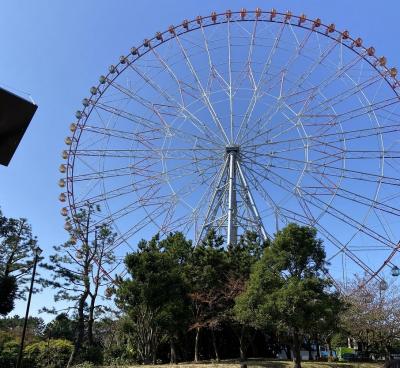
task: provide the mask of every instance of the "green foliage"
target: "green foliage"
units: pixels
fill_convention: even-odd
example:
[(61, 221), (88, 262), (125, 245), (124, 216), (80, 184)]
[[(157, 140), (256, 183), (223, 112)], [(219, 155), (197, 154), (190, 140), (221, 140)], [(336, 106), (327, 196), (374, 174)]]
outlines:
[(70, 319), (66, 313), (62, 313), (57, 315), (55, 319), (48, 323), (44, 331), (44, 335), (51, 338), (56, 339), (64, 339), (68, 340), (73, 341), (75, 335), (76, 321)]
[(102, 323), (104, 323), (108, 326), (107, 333), (103, 335), (102, 346), (104, 346), (104, 364), (123, 364), (136, 363), (138, 359), (138, 354), (134, 337), (136, 328), (135, 324), (129, 316), (126, 315), (116, 320), (103, 320)]
[(268, 246), (268, 242), (262, 242), (258, 235), (256, 233), (248, 231), (240, 237), (238, 244), (234, 246), (229, 245), (227, 251), (230, 272), (241, 278), (248, 279), (252, 268), (255, 262), (259, 260), (262, 257), (265, 247)]
[[(30, 274), (33, 263), (34, 255), (33, 249), (37, 247), (37, 240), (32, 234), (32, 230), (26, 219), (21, 218), (17, 219), (4, 217), (0, 209), (0, 286), (2, 291), (0, 301), (0, 315), (6, 315), (14, 308), (14, 299), (23, 298), (27, 290), (30, 279)], [(37, 282), (42, 282), (42, 280), (37, 278)], [(34, 292), (38, 291), (35, 288)]]
[(29, 345), (25, 347), (24, 352), (24, 365), (34, 368), (64, 368), (66, 365), (73, 348), (73, 345), (71, 341), (60, 339), (49, 339), (51, 340), (37, 342)]
[(282, 331), (289, 331), (293, 337), (293, 347), (297, 354), (296, 361), (299, 365), (299, 335), (313, 332), (314, 321), (332, 317), (332, 312), (340, 303), (337, 295), (329, 291), (330, 282), (325, 275), (326, 270), (325, 255), (321, 240), (317, 239), (315, 229), (290, 223), (287, 227), (277, 233), (275, 238), (271, 245), (265, 249), (263, 256), (257, 263), (251, 275), (247, 290), (242, 295), (238, 297), (235, 311), (237, 318), (244, 323), (248, 323), (258, 328), (272, 327)]
[[(74, 221), (80, 224), (70, 230), (70, 240), (59, 246), (54, 247), (55, 252), (50, 257), (50, 263), (43, 265), (51, 274), (51, 278), (46, 284), (56, 289), (54, 301), (66, 301), (69, 305), (68, 310), (74, 310), (76, 317), (76, 322), (73, 327), (75, 331), (74, 342), (74, 349), (70, 359), (72, 363), (78, 362), (84, 359), (93, 359), (97, 361), (102, 361), (102, 355), (97, 350), (94, 335), (94, 328), (95, 320), (108, 309), (103, 301), (110, 298), (109, 294), (102, 295), (101, 291), (110, 283), (106, 270), (114, 268), (115, 256), (113, 250), (116, 236), (107, 224), (97, 225), (100, 207), (89, 205), (82, 207), (74, 217)], [(67, 328), (68, 321), (55, 321), (57, 328)], [(44, 306), (43, 310), (54, 314), (59, 312), (54, 308), (50, 310)]]
[(347, 285), (346, 293), (342, 296), (348, 306), (347, 310), (341, 316), (341, 320), (344, 331), (356, 341), (359, 348), (364, 352), (374, 353), (376, 355), (384, 355), (388, 358), (394, 344), (400, 335), (400, 289), (393, 280), (382, 287), (382, 280), (375, 279), (368, 282), (366, 278), (356, 278), (353, 282)]
[(103, 350), (102, 346), (98, 345), (93, 345), (87, 344), (85, 345), (84, 345), (82, 350), (79, 355), (79, 360), (82, 361), (86, 361), (91, 362), (95, 364), (102, 364), (103, 362)]
[(8, 332), (0, 331), (0, 367), (5, 368), (14, 368), (18, 356), (19, 348), (19, 342), (13, 335)]
[[(7, 335), (8, 334), (19, 341), (24, 323), (24, 318), (15, 315), (15, 316), (0, 319), (0, 331), (7, 331)], [(42, 337), (45, 326), (43, 319), (39, 317), (29, 317), (28, 319), (25, 339), (25, 343), (28, 344), (32, 342), (36, 342), (38, 340)]]
[(190, 282), (191, 292), (208, 292), (219, 287), (224, 281), (224, 274), (226, 274), (227, 268), (227, 260), (226, 253), (223, 247), (224, 241), (221, 236), (217, 236), (214, 230), (211, 230), (201, 244), (194, 249), (189, 265)]
[(14, 309), (15, 299), (17, 295), (18, 287), (16, 277), (10, 275), (6, 276), (0, 276), (0, 291), (1, 289), (0, 298), (0, 315), (4, 316), (11, 312)]
[(334, 333), (331, 339), (331, 345), (333, 348), (337, 348), (343, 346), (347, 346), (348, 342), (348, 334), (344, 333), (342, 332), (344, 331), (339, 331), (341, 332)]
[(153, 357), (159, 343), (164, 336), (171, 340), (185, 327), (188, 314), (187, 289), (182, 273), (182, 269), (190, 255), (191, 243), (187, 241), (181, 233), (170, 234), (165, 240), (160, 241), (159, 236), (155, 236), (149, 241), (142, 240), (138, 245), (138, 250), (126, 256), (125, 263), (132, 278), (121, 282), (117, 291), (117, 303), (122, 309), (133, 320), (132, 331), (137, 347), (138, 354), (141, 360), (147, 362)]

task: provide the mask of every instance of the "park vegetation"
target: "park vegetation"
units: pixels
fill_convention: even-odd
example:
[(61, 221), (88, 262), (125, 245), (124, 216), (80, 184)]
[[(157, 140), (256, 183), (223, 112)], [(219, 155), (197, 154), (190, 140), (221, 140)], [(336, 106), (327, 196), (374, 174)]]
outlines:
[[(226, 245), (223, 238), (211, 230), (199, 245), (195, 245), (179, 231), (162, 237), (158, 233), (150, 239), (139, 241), (136, 249), (125, 256), (126, 274), (110, 276), (118, 263), (114, 253), (116, 235), (107, 224), (100, 224), (93, 230), (91, 223), (100, 210), (89, 206), (77, 215), (79, 228), (70, 230), (70, 240), (54, 248), (54, 252), (41, 266), (43, 276), (38, 284), (53, 289), (55, 300), (53, 308), (47, 301), (42, 312), (53, 313), (55, 317), (47, 324), (39, 317), (29, 317), (24, 353), (24, 367), (41, 368), (60, 368), (77, 366), (172, 363), (211, 360), (238, 359), (244, 363), (249, 357), (274, 359), (283, 352), (296, 368), (301, 368), (301, 351), (314, 360), (334, 360), (334, 348), (352, 345), (363, 353), (363, 359), (388, 357), (399, 348), (400, 330), (400, 299), (396, 286), (378, 280), (367, 283), (362, 276), (341, 287), (340, 294), (330, 278), (323, 245), (315, 229), (290, 223), (267, 241), (262, 241), (255, 233), (249, 232), (242, 235), (236, 245)], [(19, 340), (24, 319), (10, 314), (17, 299), (24, 298), (33, 258), (31, 249), (38, 243), (25, 219), (9, 219), (0, 214), (0, 282), (2, 286), (0, 309), (0, 367), (13, 368), (18, 354)]]

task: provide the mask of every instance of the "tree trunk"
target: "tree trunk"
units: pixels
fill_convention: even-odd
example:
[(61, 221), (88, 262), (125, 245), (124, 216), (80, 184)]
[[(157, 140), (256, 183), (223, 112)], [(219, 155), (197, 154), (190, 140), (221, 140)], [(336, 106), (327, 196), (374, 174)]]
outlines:
[(198, 327), (196, 328), (195, 343), (195, 347), (194, 351), (195, 349), (194, 361), (197, 362), (199, 361), (198, 351), (199, 341), (200, 328)]
[(315, 340), (316, 344), (316, 358), (318, 361), (321, 357), (320, 354), (320, 346), (318, 337), (317, 335)]
[(176, 362), (176, 353), (175, 346), (173, 338), (171, 338), (170, 343), (170, 364), (175, 364)]
[(94, 313), (96, 296), (92, 296), (90, 305), (89, 310), (88, 329), (88, 342), (90, 346), (94, 346), (93, 335), (94, 315)]
[(240, 362), (242, 362), (246, 360), (246, 354), (242, 344), (241, 342), (239, 349), (240, 349)]
[(385, 351), (385, 364), (387, 364), (390, 360), (390, 353), (389, 349), (387, 345), (386, 344), (384, 349)]
[(301, 368), (301, 353), (300, 348), (301, 350), (299, 333), (297, 329), (296, 328), (293, 332), (293, 349), (294, 357), (293, 355), (294, 368)]
[[(94, 313), (96, 306), (96, 300), (98, 295), (98, 291), (100, 283), (100, 273), (102, 262), (104, 250), (104, 248), (102, 248), (100, 254), (100, 255), (97, 261), (97, 273), (96, 271), (94, 290), (93, 294), (90, 294), (90, 298), (91, 300), (89, 308), (88, 331), (88, 341), (90, 346), (94, 346), (93, 335), (94, 317)], [(94, 249), (97, 249), (97, 238), (96, 241), (96, 248)]]
[(312, 347), (311, 339), (308, 339), (307, 346), (308, 347), (309, 361), (312, 361), (313, 360)]
[(86, 299), (88, 295), (87, 292), (80, 297), (78, 307), (78, 323), (77, 330), (78, 328), (77, 336), (75, 340), (73, 349), (71, 353), (67, 364), (67, 368), (71, 367), (72, 365), (75, 361), (77, 356), (81, 349), (84, 337), (84, 331), (85, 327), (84, 318), (84, 308)]
[[(88, 238), (88, 234), (86, 234), (86, 247), (84, 247), (84, 251), (85, 257), (83, 266), (82, 279), (83, 289), (82, 294), (79, 299), (78, 306), (78, 332), (77, 337), (74, 343), (74, 346), (67, 364), (67, 368), (69, 368), (75, 361), (77, 356), (81, 349), (84, 340), (85, 330), (85, 319), (84, 310), (86, 301), (90, 293), (90, 282), (89, 278), (90, 272), (90, 267), (92, 259), (89, 249), (87, 245), (89, 241)], [(87, 220), (89, 222), (89, 216)], [(87, 227), (88, 229), (88, 222)]]
[(291, 349), (289, 345), (284, 344), (283, 347), (284, 350), (286, 354), (287, 359), (290, 360), (292, 359)]
[(246, 357), (246, 353), (244, 343), (244, 328), (245, 328), (242, 324), (241, 329), (239, 340), (240, 359), (241, 362), (245, 361)]
[(214, 329), (211, 329), (212, 339), (213, 349), (214, 347), (215, 358), (217, 362), (220, 362), (219, 353), (218, 354), (218, 349), (217, 345), (216, 340)]
[(332, 360), (333, 356), (333, 353), (331, 345), (331, 340), (329, 340), (331, 339), (327, 340), (328, 349), (329, 353), (329, 356)]

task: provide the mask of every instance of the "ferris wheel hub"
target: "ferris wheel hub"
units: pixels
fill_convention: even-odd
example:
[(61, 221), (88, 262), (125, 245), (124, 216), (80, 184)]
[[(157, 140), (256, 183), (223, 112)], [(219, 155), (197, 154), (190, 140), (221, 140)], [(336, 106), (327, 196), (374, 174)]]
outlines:
[(239, 153), (240, 151), (240, 146), (238, 145), (232, 144), (234, 145), (228, 145), (225, 147), (225, 151), (227, 155), (231, 153)]

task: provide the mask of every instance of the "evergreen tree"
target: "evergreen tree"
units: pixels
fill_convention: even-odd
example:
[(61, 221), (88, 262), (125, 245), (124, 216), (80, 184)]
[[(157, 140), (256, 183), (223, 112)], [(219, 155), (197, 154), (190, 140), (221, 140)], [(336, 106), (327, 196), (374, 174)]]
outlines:
[(330, 280), (325, 276), (326, 270), (325, 254), (321, 240), (317, 239), (315, 229), (290, 223), (286, 228), (278, 232), (273, 242), (265, 250), (262, 258), (257, 262), (251, 275), (249, 284), (245, 293), (238, 297), (235, 309), (237, 317), (245, 323), (249, 323), (258, 328), (267, 328), (272, 326), (279, 330), (288, 331), (292, 337), (292, 347), (294, 354), (294, 368), (299, 368), (301, 364), (300, 350), (303, 336), (311, 331), (313, 323), (327, 315), (332, 304), (337, 302), (337, 296), (330, 292)]
[[(6, 315), (13, 310), (15, 299), (23, 298), (28, 288), (31, 277), (30, 273), (33, 266), (34, 254), (34, 250), (37, 246), (37, 239), (33, 236), (31, 227), (25, 218), (16, 219), (4, 217), (0, 209), (0, 307), (0, 315)], [(42, 279), (36, 279), (37, 283), (41, 283)], [(34, 292), (38, 291), (35, 287)]]
[[(95, 228), (93, 224), (95, 214), (101, 210), (89, 205), (74, 216), (79, 226), (69, 231), (71, 239), (59, 246), (54, 247), (55, 253), (50, 256), (50, 263), (42, 265), (52, 272), (52, 279), (47, 281), (47, 285), (56, 288), (55, 301), (62, 300), (68, 302), (67, 313), (71, 311), (76, 318), (76, 335), (74, 339), (74, 347), (68, 364), (68, 368), (80, 358), (84, 346), (88, 352), (96, 346), (93, 337), (93, 326), (96, 311), (101, 312), (102, 305), (98, 299), (106, 299), (107, 295), (99, 297), (99, 288), (111, 283), (104, 270), (111, 268), (115, 261), (113, 251), (116, 234), (112, 232), (108, 225), (102, 224)], [(45, 307), (44, 311), (56, 314), (60, 312), (54, 308), (50, 309)]]
[(201, 243), (194, 250), (186, 271), (190, 288), (190, 296), (192, 307), (192, 323), (190, 328), (195, 330), (195, 336), (194, 359), (196, 363), (199, 359), (199, 346), (200, 332), (204, 327), (210, 330), (216, 360), (219, 361), (219, 355), (215, 332), (220, 326), (224, 318), (224, 308), (225, 288), (228, 278), (228, 261), (226, 252), (223, 247), (224, 241), (222, 237), (217, 235), (213, 229), (212, 229)]
[(228, 267), (228, 274), (227, 283), (225, 286), (225, 308), (224, 306), (226, 320), (231, 327), (233, 332), (237, 338), (239, 343), (240, 360), (245, 360), (248, 346), (253, 338), (256, 330), (247, 323), (243, 323), (240, 319), (236, 318), (234, 311), (235, 299), (245, 291), (246, 285), (249, 279), (251, 271), (254, 265), (262, 256), (264, 249), (270, 243), (262, 241), (256, 233), (248, 231), (243, 234), (236, 245), (229, 245), (227, 249)]
[(169, 341), (171, 349), (171, 362), (176, 362), (175, 342), (180, 331), (186, 326), (188, 315), (187, 286), (183, 277), (182, 270), (185, 266), (191, 250), (191, 242), (187, 241), (181, 233), (175, 233), (168, 236), (165, 240), (160, 240), (158, 234), (149, 241), (141, 240), (138, 245), (138, 250), (126, 256), (125, 262), (131, 278), (120, 282), (117, 292), (117, 303), (132, 320), (134, 325), (134, 336), (140, 360), (146, 363), (155, 362), (158, 346), (162, 338)]

